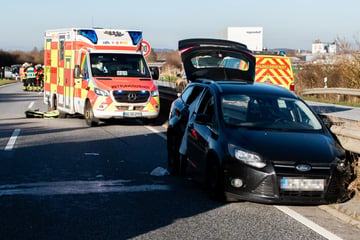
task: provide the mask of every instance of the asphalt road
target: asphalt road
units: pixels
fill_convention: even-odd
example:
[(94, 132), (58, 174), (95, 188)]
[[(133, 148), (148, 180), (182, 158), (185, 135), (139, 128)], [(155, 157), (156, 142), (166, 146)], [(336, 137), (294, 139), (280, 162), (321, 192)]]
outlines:
[(76, 117), (61, 119), (26, 119), (24, 112), (29, 108), (47, 109), (42, 103), (42, 94), (22, 91), (20, 83), (0, 88), (0, 239), (7, 239), (328, 239), (358, 239), (360, 230), (332, 216), (315, 206), (277, 206), (245, 202), (223, 204), (209, 200), (202, 187), (189, 179), (165, 175), (153, 176), (155, 168), (166, 169), (166, 128), (161, 125), (166, 117), (166, 106), (162, 111), (162, 116), (156, 125), (145, 125), (140, 121), (118, 121), (92, 128), (87, 128), (83, 119)]

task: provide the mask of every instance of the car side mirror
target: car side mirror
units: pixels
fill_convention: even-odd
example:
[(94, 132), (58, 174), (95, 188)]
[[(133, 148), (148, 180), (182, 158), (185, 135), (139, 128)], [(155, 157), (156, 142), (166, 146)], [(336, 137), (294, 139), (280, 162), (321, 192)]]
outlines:
[(160, 72), (159, 73), (159, 68), (157, 67), (153, 67), (151, 70), (151, 74), (153, 79), (156, 80), (160, 79), (159, 78)]
[(211, 118), (208, 114), (204, 113), (200, 113), (202, 114), (197, 114), (195, 118), (195, 122), (203, 125), (211, 125)]

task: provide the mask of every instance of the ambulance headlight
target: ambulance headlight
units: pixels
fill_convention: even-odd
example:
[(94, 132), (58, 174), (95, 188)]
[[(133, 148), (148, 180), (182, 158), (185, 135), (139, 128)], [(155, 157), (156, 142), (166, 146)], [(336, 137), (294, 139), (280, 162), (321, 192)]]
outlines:
[(151, 96), (154, 97), (159, 96), (159, 91), (157, 89), (153, 91), (151, 91)]
[(110, 96), (109, 91), (97, 88), (94, 88), (94, 91), (97, 95), (102, 96), (109, 96), (109, 94)]

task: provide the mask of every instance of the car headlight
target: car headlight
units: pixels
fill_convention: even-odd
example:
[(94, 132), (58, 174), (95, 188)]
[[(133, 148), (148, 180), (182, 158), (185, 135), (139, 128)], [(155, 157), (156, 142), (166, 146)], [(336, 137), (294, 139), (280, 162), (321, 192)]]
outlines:
[(153, 91), (151, 91), (151, 96), (154, 97), (159, 96), (159, 91), (157, 89)]
[(97, 95), (102, 96), (109, 96), (109, 94), (110, 96), (109, 91), (97, 88), (94, 88), (94, 91)]
[(248, 165), (258, 168), (262, 168), (266, 166), (266, 164), (264, 160), (257, 154), (240, 148), (233, 145), (229, 144), (229, 149), (231, 154), (238, 160)]

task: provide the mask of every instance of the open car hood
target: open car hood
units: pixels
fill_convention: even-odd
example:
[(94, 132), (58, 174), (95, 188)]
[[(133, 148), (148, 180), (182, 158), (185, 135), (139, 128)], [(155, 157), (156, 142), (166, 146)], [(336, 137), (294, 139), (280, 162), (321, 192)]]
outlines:
[(256, 60), (246, 45), (232, 41), (217, 39), (187, 39), (179, 41), (179, 48), (187, 79), (190, 81), (195, 81), (199, 79), (209, 79), (215, 81), (243, 81), (253, 83), (255, 76), (255, 68)]

